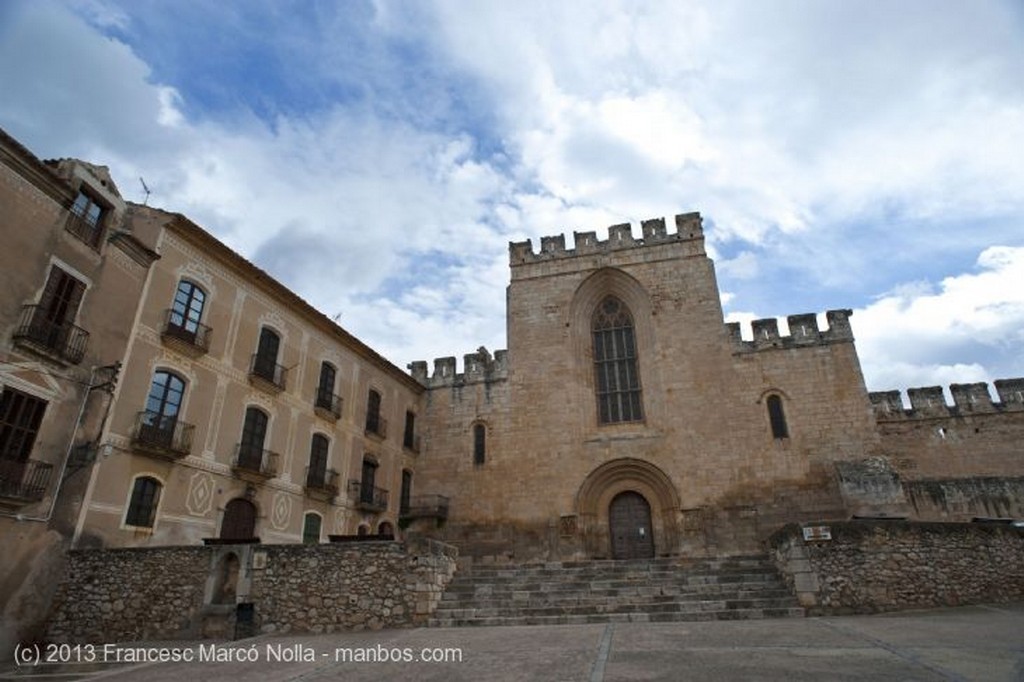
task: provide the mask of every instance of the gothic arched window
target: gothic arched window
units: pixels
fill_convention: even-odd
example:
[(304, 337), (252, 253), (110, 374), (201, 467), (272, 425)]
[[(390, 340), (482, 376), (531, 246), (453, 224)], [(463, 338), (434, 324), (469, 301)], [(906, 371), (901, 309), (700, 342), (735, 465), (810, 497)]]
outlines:
[(606, 296), (598, 306), (592, 318), (593, 351), (595, 372), (595, 386), (598, 408), (599, 424), (639, 421), (643, 419), (640, 383), (633, 320), (629, 310), (623, 302), (614, 296)]

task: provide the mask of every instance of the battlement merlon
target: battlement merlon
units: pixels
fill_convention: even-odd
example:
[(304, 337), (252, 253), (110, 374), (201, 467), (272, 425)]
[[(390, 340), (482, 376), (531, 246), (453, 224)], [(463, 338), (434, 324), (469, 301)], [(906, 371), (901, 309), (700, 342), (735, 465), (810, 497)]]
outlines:
[(428, 363), (424, 361), (414, 361), (408, 365), (412, 377), (425, 387), (432, 388), (488, 382), (507, 378), (508, 372), (507, 350), (497, 350), (492, 354), (482, 346), (474, 353), (464, 354), (463, 373), (457, 372), (456, 357), (451, 356), (434, 359), (434, 372), (428, 376)]
[(753, 352), (772, 349), (785, 349), (853, 341), (852, 329), (849, 322), (853, 310), (845, 309), (827, 310), (826, 317), (829, 327), (824, 330), (819, 329), (817, 315), (812, 313), (801, 314), (786, 316), (790, 332), (788, 336), (780, 335), (777, 318), (758, 319), (751, 322), (753, 341), (743, 341), (740, 322), (727, 323), (726, 327), (735, 352)]
[(534, 263), (675, 243), (686, 242), (696, 243), (699, 247), (696, 252), (704, 254), (702, 218), (698, 212), (675, 215), (676, 232), (668, 233), (663, 217), (641, 221), (641, 239), (634, 238), (631, 225), (627, 223), (608, 227), (608, 239), (603, 241), (598, 239), (595, 232), (573, 232), (575, 248), (567, 249), (564, 235), (541, 237), (540, 251), (534, 254), (532, 240), (509, 243), (510, 263), (512, 267)]
[(999, 399), (998, 403), (992, 402), (987, 383), (953, 384), (949, 386), (954, 405), (947, 405), (941, 385), (906, 389), (911, 408), (905, 409), (899, 390), (871, 392), (869, 396), (876, 418), (881, 421), (916, 419), (945, 418), (975, 414), (990, 414), (1011, 411), (1024, 411), (1024, 378), (1000, 379), (994, 382)]

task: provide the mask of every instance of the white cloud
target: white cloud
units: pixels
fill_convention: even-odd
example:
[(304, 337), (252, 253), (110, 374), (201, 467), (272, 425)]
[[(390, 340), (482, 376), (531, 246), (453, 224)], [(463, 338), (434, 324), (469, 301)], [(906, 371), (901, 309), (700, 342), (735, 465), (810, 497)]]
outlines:
[(1019, 350), (1024, 342), (1024, 247), (992, 247), (981, 253), (977, 260), (977, 271), (948, 277), (932, 291), (917, 284), (900, 288), (855, 312), (853, 322), (866, 381), (872, 390), (998, 379), (1022, 374)]
[[(149, 203), (184, 213), (266, 267), (329, 315), (343, 310), (342, 324), (398, 363), (502, 345), (508, 241), (578, 231), (697, 209), (713, 220), (708, 249), (740, 254), (717, 264), (729, 288), (722, 301), (749, 311), (754, 287), (778, 300), (801, 295), (770, 280), (784, 262), (800, 262), (801, 290), (870, 282), (890, 294), (871, 304), (843, 298), (828, 306), (862, 305), (855, 319), (866, 372), (873, 387), (965, 372), (971, 376), (1008, 369), (1021, 354), (1019, 300), (992, 294), (1018, 275), (1024, 180), (1024, 96), (1018, 76), (1024, 57), (1020, 11), (1012, 2), (954, 3), (938, 13), (931, 2), (855, 3), (547, 2), (399, 4), (378, 0), (373, 6), (316, 6), (315, 35), (271, 4), (275, 28), (265, 47), (285, 63), (287, 79), (325, 90), (376, 78), (368, 94), (301, 112), (271, 101), (262, 120), (243, 106), (197, 118), (187, 83), (172, 83), (123, 42), (100, 34), (58, 3), (9, 3), (0, 26), (0, 123), (43, 157), (73, 155), (109, 165), (129, 199), (142, 200), (131, 179), (142, 174), (154, 192)], [(174, 54), (176, 12), (96, 0), (78, 0), (71, 8), (114, 35), (130, 35), (138, 13), (159, 14), (169, 42), (153, 48), (165, 60)], [(936, 282), (950, 253), (978, 253), (993, 243), (1007, 247), (983, 252), (976, 274), (953, 277), (930, 289), (895, 289), (899, 279)], [(251, 7), (222, 3), (205, 16), (211, 23), (246, 19)], [(349, 13), (372, 12), (358, 44), (330, 37), (351, 34)], [(879, 261), (896, 253), (909, 274), (881, 275)], [(380, 40), (398, 40), (416, 57), (399, 63)], [(241, 40), (259, 26), (244, 22), (230, 40)], [(227, 91), (241, 83), (212, 83)], [(457, 117), (460, 105), (476, 116)]]
[(719, 259), (716, 263), (716, 270), (721, 273), (725, 274), (739, 280), (749, 280), (758, 277), (760, 270), (758, 258), (755, 254), (749, 251), (743, 251), (731, 259)]

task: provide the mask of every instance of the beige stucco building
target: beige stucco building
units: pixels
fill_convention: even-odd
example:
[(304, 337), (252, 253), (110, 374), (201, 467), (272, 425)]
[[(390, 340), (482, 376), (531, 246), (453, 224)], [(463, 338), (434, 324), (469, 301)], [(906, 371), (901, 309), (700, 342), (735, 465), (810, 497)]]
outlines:
[(418, 457), (418, 416), (423, 387), (276, 281), (184, 217), (136, 205), (131, 214), (131, 230), (153, 239), (161, 256), (146, 284), (104, 439), (75, 532), (76, 546), (120, 546), (197, 543), (209, 539), (273, 542), (326, 541), (328, 535), (393, 535), (397, 529), (403, 477), (409, 485)]
[(5, 245), (0, 251), (0, 390), (0, 544), (5, 554), (0, 566), (0, 648), (26, 634), (21, 625), (39, 620), (60, 574), (66, 550), (109, 403), (109, 394), (130, 335), (133, 320), (123, 312), (135, 309), (155, 253), (123, 227), (127, 208), (105, 168), (70, 160), (43, 162), (0, 130), (0, 221)]

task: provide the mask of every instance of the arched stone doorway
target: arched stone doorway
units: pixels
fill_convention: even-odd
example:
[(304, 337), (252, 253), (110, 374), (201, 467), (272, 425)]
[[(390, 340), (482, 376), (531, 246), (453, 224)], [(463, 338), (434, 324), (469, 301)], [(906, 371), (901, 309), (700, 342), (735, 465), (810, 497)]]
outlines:
[(218, 564), (215, 570), (215, 579), (211, 603), (216, 604), (235, 604), (240, 568), (239, 559), (233, 551), (224, 556)]
[(256, 506), (251, 502), (243, 498), (235, 498), (228, 502), (225, 508), (221, 529), (220, 538), (227, 540), (249, 540), (255, 537), (256, 513)]
[[(634, 458), (620, 458), (604, 463), (589, 474), (577, 492), (576, 508), (585, 555), (594, 558), (636, 558), (675, 554), (679, 547), (679, 522), (680, 499), (674, 485), (663, 471), (652, 463)], [(612, 522), (613, 503), (616, 512), (615, 531), (622, 531), (624, 544), (617, 550), (614, 546)], [(641, 541), (640, 527), (644, 536)]]
[(609, 508), (609, 531), (611, 542), (612, 559), (640, 559), (653, 558), (655, 554), (652, 529), (650, 505), (642, 495), (633, 491), (626, 491), (614, 496)]

